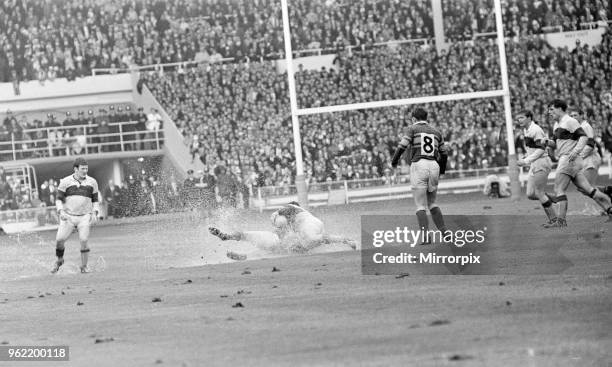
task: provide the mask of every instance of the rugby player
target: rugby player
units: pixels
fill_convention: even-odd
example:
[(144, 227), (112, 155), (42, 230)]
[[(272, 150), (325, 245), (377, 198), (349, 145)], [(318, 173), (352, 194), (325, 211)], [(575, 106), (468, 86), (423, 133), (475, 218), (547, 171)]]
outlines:
[(77, 158), (73, 164), (73, 173), (60, 181), (57, 191), (56, 207), (60, 221), (56, 236), (56, 252), (57, 260), (51, 272), (56, 273), (63, 264), (64, 260), (65, 241), (68, 239), (75, 228), (78, 230), (81, 249), (81, 265), (80, 269), (83, 274), (89, 272), (87, 265), (89, 252), (88, 241), (91, 224), (99, 219), (100, 208), (99, 207), (99, 194), (97, 181), (92, 177), (87, 175), (88, 169), (88, 163), (82, 158)]
[[(323, 222), (307, 210), (303, 208), (296, 202), (292, 202), (271, 214), (271, 221), (275, 228), (275, 232), (267, 231), (242, 231), (231, 233), (225, 233), (215, 227), (209, 227), (210, 233), (224, 241), (231, 240), (248, 242), (254, 246), (256, 250), (266, 254), (282, 252), (306, 253), (324, 244), (334, 242), (350, 246), (353, 250), (357, 247), (352, 240), (326, 234)], [(227, 256), (235, 260), (246, 260), (248, 254), (228, 251)]]
[(566, 215), (568, 206), (566, 192), (571, 181), (581, 191), (593, 199), (603, 208), (607, 215), (612, 216), (612, 209), (610, 198), (590, 184), (583, 172), (583, 160), (581, 156), (584, 148), (587, 144), (588, 138), (578, 121), (567, 114), (567, 102), (556, 98), (548, 105), (548, 113), (557, 120), (554, 125), (554, 136), (552, 140), (545, 140), (546, 144), (556, 149), (559, 163), (556, 171), (555, 184), (555, 201), (559, 204), (558, 211), (550, 224), (544, 226), (548, 228), (567, 226)]
[(517, 120), (518, 124), (524, 131), (524, 137), (526, 153), (525, 158), (520, 159), (516, 162), (519, 167), (526, 166), (530, 166), (528, 177), (526, 194), (529, 200), (539, 200), (548, 219), (548, 223), (552, 222), (556, 215), (553, 207), (553, 202), (549, 196), (544, 192), (549, 174), (552, 168), (552, 162), (547, 153), (545, 144), (546, 136), (543, 130), (533, 119), (533, 113), (528, 110), (522, 110), (517, 115)]
[[(427, 111), (421, 108), (416, 108), (412, 114), (412, 124), (409, 128), (406, 136), (402, 137), (391, 162), (392, 167), (396, 168), (404, 152), (408, 150), (410, 154), (410, 179), (413, 190), (416, 207), (416, 215), (420, 229), (428, 233), (428, 219), (426, 211), (428, 209), (437, 228), (444, 234), (446, 230), (443, 215), (439, 207), (435, 202), (440, 174), (445, 172), (447, 153), (441, 132), (427, 122)], [(421, 244), (425, 245), (431, 243), (428, 237)]]
[[(584, 175), (591, 185), (595, 187), (598, 175), (598, 169), (602, 162), (602, 153), (599, 146), (595, 140), (595, 132), (592, 126), (585, 118), (583, 112), (579, 109), (574, 109), (570, 111), (570, 116), (580, 122), (581, 126), (588, 138), (587, 143), (582, 152), (581, 157), (583, 160), (583, 166), (582, 170)], [(592, 212), (591, 203), (589, 202), (585, 202), (585, 210)], [(588, 194), (580, 190), (584, 194)]]

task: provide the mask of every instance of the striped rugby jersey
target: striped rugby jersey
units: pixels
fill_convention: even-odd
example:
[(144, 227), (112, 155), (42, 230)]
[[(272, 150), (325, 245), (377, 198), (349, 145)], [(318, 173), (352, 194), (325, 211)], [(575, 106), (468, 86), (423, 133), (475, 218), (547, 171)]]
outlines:
[[(524, 131), (524, 139), (526, 154), (525, 160), (530, 163), (536, 160), (535, 155), (538, 150), (543, 150), (546, 148), (545, 144), (546, 136), (542, 128), (535, 122), (531, 122), (529, 127)], [(543, 154), (537, 159), (547, 157), (547, 154)]]
[(593, 148), (589, 154), (590, 155), (588, 155), (582, 158), (586, 158), (590, 156), (599, 155), (598, 148), (600, 148), (596, 145), (595, 138), (595, 134), (594, 130), (590, 124), (587, 120), (584, 120), (580, 125), (586, 135), (588, 139), (587, 141), (587, 145)]
[(81, 182), (73, 174), (61, 179), (58, 188), (58, 194), (57, 198), (64, 203), (64, 209), (67, 214), (76, 215), (84, 215), (92, 212), (94, 202), (98, 202), (99, 198), (99, 193), (97, 181), (93, 178), (87, 175)]
[(444, 143), (442, 135), (440, 131), (426, 122), (427, 121), (418, 121), (409, 127), (406, 135), (401, 138), (400, 145), (406, 147), (410, 146), (410, 162), (416, 162), (421, 159), (437, 160), (440, 150)]
[(564, 155), (568, 155), (576, 146), (580, 137), (586, 135), (577, 120), (566, 114), (554, 125), (554, 138), (556, 145), (557, 156), (560, 157)]

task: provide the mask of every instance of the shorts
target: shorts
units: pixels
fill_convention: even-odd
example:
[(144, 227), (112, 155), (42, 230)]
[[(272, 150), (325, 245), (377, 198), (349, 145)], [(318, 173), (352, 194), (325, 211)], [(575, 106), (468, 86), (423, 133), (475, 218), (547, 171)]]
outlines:
[(416, 162), (413, 162), (410, 166), (410, 181), (413, 189), (424, 188), (429, 192), (433, 192), (437, 190), (440, 172), (440, 167), (436, 161), (427, 159), (421, 159)]
[(64, 214), (67, 218), (67, 220), (60, 220), (60, 226), (70, 227), (79, 229), (85, 226), (89, 227), (91, 219), (91, 214), (79, 215), (73, 215), (65, 213)]
[(569, 162), (569, 155), (564, 155), (559, 158), (559, 160), (556, 173), (557, 175), (561, 174), (565, 174), (572, 178), (575, 178), (577, 174), (581, 172), (583, 168), (583, 161), (581, 157), (576, 157), (573, 161)]
[(591, 154), (585, 158), (583, 158), (583, 170), (592, 169), (598, 170), (602, 162), (602, 160), (599, 154), (597, 153), (593, 153), (595, 154)]
[(537, 172), (544, 171), (549, 174), (552, 169), (552, 162), (548, 156), (544, 157), (542, 157), (531, 163), (529, 173), (529, 177), (534, 177)]

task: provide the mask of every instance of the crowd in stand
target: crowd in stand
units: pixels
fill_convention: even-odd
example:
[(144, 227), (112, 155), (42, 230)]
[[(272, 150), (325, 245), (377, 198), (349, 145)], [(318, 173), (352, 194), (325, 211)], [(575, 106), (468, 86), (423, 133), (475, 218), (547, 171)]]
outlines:
[(352, 53), (339, 53), (334, 62), (336, 67), (325, 70), (299, 70), (295, 75), (298, 100), (298, 105), (303, 108), (415, 97), (501, 89), (497, 45), (490, 39), (480, 39), (473, 42), (459, 42), (450, 46), (449, 50), (438, 55), (434, 47), (425, 47), (415, 44), (408, 44), (396, 47), (387, 47)]
[[(293, 148), (285, 75), (275, 73), (273, 63), (256, 62), (239, 65), (217, 65), (166, 74), (151, 73), (144, 78), (181, 129), (194, 155), (210, 167), (225, 165), (246, 182), (260, 186), (291, 186), (294, 182)], [(374, 55), (370, 51), (339, 56), (335, 71), (298, 71), (296, 75), (300, 107), (305, 107), (429, 94), (498, 89), (499, 77), (488, 41), (479, 41), (472, 44), (455, 44), (447, 54), (439, 57), (427, 49), (408, 46), (410, 58), (416, 65), (412, 68), (393, 67), (393, 60), (402, 50), (383, 51)], [(612, 144), (612, 95), (608, 96), (612, 72), (611, 34), (609, 30), (604, 36), (602, 44), (596, 47), (580, 46), (576, 50), (554, 49), (538, 39), (508, 43), (507, 51), (513, 109), (528, 108), (534, 110), (538, 121), (551, 130), (545, 115), (546, 103), (556, 97), (563, 98), (586, 112), (609, 149)], [(387, 108), (300, 117), (307, 179), (312, 183), (322, 183), (345, 178), (384, 178), (389, 158), (396, 144), (396, 139), (409, 122), (407, 108)], [(505, 134), (501, 134), (504, 122), (503, 105), (500, 98), (429, 104), (430, 120), (445, 131), (452, 149), (449, 170), (495, 167), (507, 164)], [(516, 130), (518, 152), (522, 151), (520, 132)], [(445, 66), (444, 57), (454, 67)], [(401, 86), (412, 82), (415, 88)], [(406, 71), (415, 73), (413, 78)], [(361, 93), (348, 94), (354, 90)]]
[[(147, 114), (141, 106), (136, 113), (130, 105), (116, 107), (112, 105), (107, 108), (100, 108), (97, 113), (91, 109), (86, 112), (81, 110), (74, 116), (71, 111), (66, 112), (63, 120), (59, 121), (55, 113), (48, 113), (46, 120), (42, 121), (36, 118), (30, 119), (26, 114), (16, 115), (8, 111), (0, 126), (0, 161), (19, 159), (118, 151), (127, 150), (156, 149), (156, 132), (162, 128), (162, 118), (154, 108)], [(13, 158), (13, 142), (15, 142), (16, 156)]]
[[(211, 174), (217, 181), (220, 167), (226, 167), (224, 187), (231, 188), (213, 201), (236, 201), (246, 187), (281, 186), (286, 193), (294, 183), (295, 167), (286, 75), (277, 72), (274, 62), (265, 61), (282, 51), (282, 28), (280, 22), (280, 2), (271, 0), (251, 1), (109, 1), (96, 5), (66, 1), (11, 0), (0, 4), (0, 82), (15, 79), (45, 79), (51, 77), (85, 75), (94, 67), (124, 67), (131, 64), (150, 64), (206, 58), (233, 57), (246, 62), (227, 64), (206, 64), (170, 72), (144, 73), (143, 79), (172, 118), (188, 143), (194, 160), (199, 158), (207, 169), (195, 179), (202, 186)], [(611, 19), (611, 3), (600, 0), (507, 0), (503, 7), (507, 35), (514, 37), (506, 43), (513, 109), (532, 108), (538, 121), (551, 130), (544, 113), (546, 103), (554, 97), (563, 98), (586, 112), (608, 149), (612, 149), (612, 46), (610, 30), (599, 47), (578, 46), (575, 50), (553, 49), (540, 39), (523, 37), (542, 32), (544, 27), (559, 26), (565, 30), (579, 29), (581, 23)], [(438, 55), (433, 48), (412, 44), (350, 52), (339, 51), (332, 68), (317, 71), (298, 69), (296, 76), (298, 103), (301, 108), (428, 95), (500, 89), (497, 47), (487, 38), (466, 42), (453, 42), (448, 52)], [(402, 131), (410, 123), (410, 108), (387, 108), (300, 117), (306, 177), (310, 184), (359, 179), (393, 180), (387, 164)], [(290, 2), (294, 49), (358, 46), (380, 42), (433, 36), (430, 1), (401, 2), (392, 0), (348, 2), (312, 0)], [(500, 129), (504, 120), (502, 99), (493, 99), (429, 104), (430, 121), (444, 130), (451, 149), (448, 170), (463, 170), (507, 165), (506, 143)], [(465, 1), (442, 1), (446, 34), (452, 40), (471, 38), (474, 33), (494, 31), (494, 17), (491, 0)], [(59, 125), (54, 119), (29, 123), (9, 115), (0, 126), (0, 142), (14, 134), (26, 140), (48, 139), (40, 154), (80, 154), (77, 136), (33, 136), (23, 132), (29, 126), (70, 126), (71, 116)], [(195, 189), (178, 192), (176, 183), (154, 185), (155, 180), (122, 185), (128, 198), (129, 187), (172, 193), (170, 207), (193, 195), (211, 197)], [(103, 127), (105, 112), (77, 117), (87, 124)], [(521, 131), (515, 131), (520, 154)], [(408, 170), (404, 161), (400, 173)]]
[[(130, 0), (108, 0), (100, 2), (10, 0), (0, 2), (0, 82), (14, 82), (17, 93), (19, 81), (38, 80), (42, 82), (60, 77), (73, 78), (90, 75), (93, 68), (104, 68), (114, 70), (131, 66), (210, 59), (233, 58), (238, 61), (280, 58), (284, 53), (280, 0), (239, 0), (217, 1), (179, 0), (174, 1)], [(433, 37), (433, 24), (430, 0), (401, 1), (393, 0), (367, 1), (310, 0), (289, 1), (293, 50), (369, 45), (380, 42)], [(602, 0), (505, 0), (503, 7), (505, 27), (508, 36), (522, 36), (544, 32), (544, 27), (557, 27), (564, 30), (580, 29), (581, 23), (612, 20), (612, 3)], [(471, 39), (475, 33), (494, 31), (493, 0), (443, 0), (442, 5), (445, 34), (449, 40)]]

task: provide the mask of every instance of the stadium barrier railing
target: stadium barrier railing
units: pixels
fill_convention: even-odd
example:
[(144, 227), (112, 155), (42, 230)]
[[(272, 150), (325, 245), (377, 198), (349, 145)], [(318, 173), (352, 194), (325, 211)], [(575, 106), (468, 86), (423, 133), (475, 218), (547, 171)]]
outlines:
[(103, 133), (94, 132), (101, 124), (78, 125), (27, 129), (20, 131), (21, 139), (16, 139), (15, 133), (11, 133), (10, 141), (0, 141), (0, 161), (13, 161), (25, 159), (111, 152), (121, 152), (135, 150), (160, 150), (163, 146), (163, 129), (153, 130), (136, 130), (134, 125), (138, 123), (134, 121), (108, 123), (109, 130), (115, 132)]
[[(309, 205), (315, 206), (326, 205), (333, 202), (334, 204), (384, 200), (389, 200), (397, 198), (411, 197), (410, 176), (405, 174), (403, 175), (387, 175), (377, 178), (331, 181), (307, 184)], [(496, 167), (494, 168), (447, 171), (440, 183), (440, 193), (463, 193), (483, 190), (485, 178), (490, 175), (497, 175), (502, 176), (506, 175), (507, 167)], [(297, 189), (295, 185), (283, 185), (277, 186), (255, 187), (252, 197), (252, 206), (260, 210), (277, 208), (292, 200), (297, 200)]]
[[(318, 206), (399, 199), (412, 197), (412, 190), (410, 186), (410, 175), (404, 175), (386, 176), (370, 179), (329, 181), (321, 183), (311, 183), (307, 185), (309, 205)], [(486, 178), (491, 175), (496, 175), (499, 179), (509, 182), (508, 167), (496, 167), (492, 168), (447, 171), (440, 181), (438, 193), (443, 194), (457, 194), (479, 192), (483, 192)], [(297, 190), (295, 185), (255, 187), (251, 196), (251, 207), (260, 211), (279, 208), (290, 201), (297, 201)], [(599, 170), (599, 175), (606, 175), (612, 179), (612, 158), (608, 155), (605, 160), (608, 164), (602, 164)], [(519, 175), (521, 186), (525, 187), (528, 177), (529, 167), (521, 167)], [(554, 169), (548, 176), (549, 183), (554, 182), (555, 172)]]

